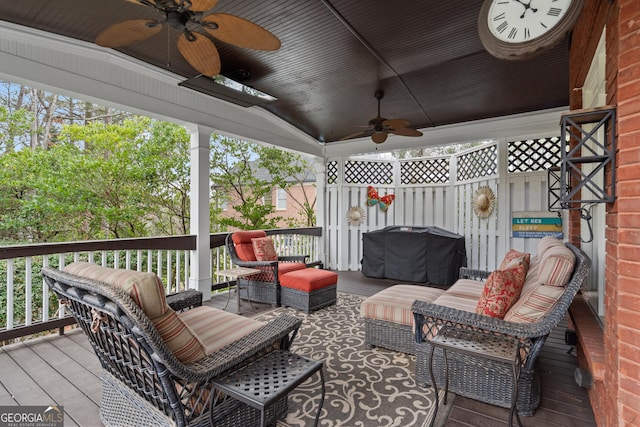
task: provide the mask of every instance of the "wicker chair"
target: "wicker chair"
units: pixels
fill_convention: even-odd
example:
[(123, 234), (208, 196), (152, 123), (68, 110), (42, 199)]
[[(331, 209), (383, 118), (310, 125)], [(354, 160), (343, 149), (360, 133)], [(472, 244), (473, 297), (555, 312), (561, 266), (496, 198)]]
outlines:
[(308, 255), (292, 256), (278, 256), (276, 261), (257, 261), (251, 245), (251, 238), (267, 237), (265, 231), (242, 231), (229, 234), (226, 239), (226, 247), (233, 264), (238, 266), (258, 269), (263, 272), (239, 280), (246, 283), (247, 296), (250, 301), (269, 304), (275, 307), (280, 305), (280, 292), (279, 277), (288, 272), (307, 268), (306, 262)]
[[(564, 243), (574, 254), (576, 258), (574, 269), (569, 282), (556, 304), (545, 316), (532, 323), (517, 323), (417, 300), (413, 305), (415, 326), (417, 358), (416, 365), (416, 382), (424, 384), (430, 384), (429, 368), (430, 364), (430, 345), (429, 340), (443, 325), (451, 325), (456, 328), (477, 330), (489, 334), (501, 334), (516, 337), (521, 341), (523, 362), (520, 373), (517, 408), (520, 415), (532, 415), (540, 402), (540, 383), (537, 363), (540, 352), (549, 334), (566, 315), (567, 311), (589, 270), (592, 263), (584, 252), (569, 243)], [(457, 394), (498, 406), (509, 408), (511, 404), (511, 391), (513, 387), (512, 373), (502, 365), (483, 358), (448, 354), (449, 390)], [(434, 372), (437, 383), (444, 383), (444, 362), (442, 354), (438, 348), (434, 354)], [(487, 277), (490, 273), (473, 270), (469, 276), (476, 278)]]
[[(43, 268), (42, 273), (50, 289), (54, 291), (63, 305), (71, 312), (88, 338), (102, 366), (102, 396), (100, 406), (100, 415), (103, 423), (108, 426), (134, 425), (195, 426), (210, 425), (210, 416), (216, 420), (216, 425), (256, 425), (259, 421), (259, 413), (239, 409), (237, 401), (230, 399), (210, 413), (213, 381), (222, 374), (276, 348), (289, 349), (301, 322), (296, 317), (282, 316), (207, 356), (191, 363), (182, 363), (170, 350), (149, 318), (127, 293), (118, 287), (50, 268)], [(200, 305), (202, 294), (190, 291), (185, 299), (180, 293), (167, 298), (167, 302), (177, 310), (185, 309), (187, 305)], [(276, 414), (270, 417), (286, 415), (286, 397), (276, 405)], [(200, 312), (217, 309), (200, 307)]]

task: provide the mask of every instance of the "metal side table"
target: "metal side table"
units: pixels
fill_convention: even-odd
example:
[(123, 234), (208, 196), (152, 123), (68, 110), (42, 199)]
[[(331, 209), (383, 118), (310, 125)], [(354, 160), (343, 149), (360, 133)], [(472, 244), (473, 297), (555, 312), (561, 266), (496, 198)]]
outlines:
[[(288, 393), (294, 389), (317, 371), (320, 375), (322, 391), (314, 425), (317, 427), (325, 396), (325, 385), (323, 371), (324, 363), (282, 350), (276, 350), (249, 364), (215, 381), (214, 388), (244, 404), (250, 406), (244, 410), (256, 409), (260, 411), (260, 423), (262, 427), (266, 426), (268, 412), (275, 425), (275, 411), (269, 410), (281, 400), (287, 398)], [(215, 426), (213, 414), (215, 402), (211, 406), (211, 424)]]
[[(240, 305), (241, 301), (240, 292), (241, 289), (240, 284), (241, 279), (261, 272), (261, 270), (257, 269), (242, 267), (238, 267), (229, 269), (221, 270), (214, 273), (218, 276), (228, 277), (236, 280), (236, 285), (237, 303), (236, 314), (240, 314)], [(229, 303), (230, 297), (230, 289), (229, 291), (228, 298), (224, 309), (225, 311)], [(247, 291), (247, 298), (251, 306), (251, 299), (250, 301), (248, 290)]]
[(514, 412), (519, 426), (522, 426), (516, 407), (518, 390), (518, 383), (520, 372), (521, 362), (519, 341), (515, 338), (499, 335), (493, 335), (470, 330), (461, 329), (445, 325), (430, 342), (431, 346), (429, 371), (431, 380), (436, 396), (436, 404), (435, 413), (431, 423), (435, 420), (438, 409), (438, 391), (433, 370), (433, 361), (434, 351), (436, 347), (442, 348), (445, 368), (445, 390), (444, 404), (446, 404), (449, 380), (447, 352), (455, 352), (480, 358), (492, 359), (510, 366), (513, 374), (512, 402), (509, 417), (509, 427), (513, 426)]

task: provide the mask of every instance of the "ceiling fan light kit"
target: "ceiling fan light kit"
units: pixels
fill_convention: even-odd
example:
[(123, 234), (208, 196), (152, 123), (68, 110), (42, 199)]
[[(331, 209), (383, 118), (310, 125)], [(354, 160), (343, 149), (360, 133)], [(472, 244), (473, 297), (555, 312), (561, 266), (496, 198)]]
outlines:
[(345, 140), (353, 138), (370, 136), (372, 141), (377, 144), (380, 144), (386, 141), (389, 133), (404, 136), (415, 137), (422, 136), (421, 132), (411, 128), (407, 127), (410, 123), (408, 120), (402, 119), (388, 119), (381, 117), (380, 110), (380, 104), (385, 93), (381, 90), (377, 90), (374, 95), (378, 102), (378, 115), (367, 123), (371, 128), (365, 131), (355, 133), (341, 138), (341, 140)]
[(215, 14), (210, 12), (217, 4), (219, 0), (126, 0), (130, 2), (153, 8), (164, 16), (161, 20), (139, 19), (128, 20), (109, 26), (96, 37), (96, 44), (105, 47), (116, 48), (147, 39), (159, 33), (166, 22), (168, 27), (181, 31), (177, 43), (178, 51), (193, 68), (205, 76), (213, 77), (220, 73), (221, 65), (218, 51), (210, 36), (220, 41), (240, 47), (258, 50), (273, 51), (280, 48), (280, 40), (267, 30), (245, 19), (229, 14)]

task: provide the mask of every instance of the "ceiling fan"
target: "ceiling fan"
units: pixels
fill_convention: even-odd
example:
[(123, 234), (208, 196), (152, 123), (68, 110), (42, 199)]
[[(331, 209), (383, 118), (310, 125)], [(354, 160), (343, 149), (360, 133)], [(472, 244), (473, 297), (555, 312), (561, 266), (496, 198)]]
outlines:
[(378, 102), (378, 112), (377, 116), (369, 121), (368, 126), (373, 126), (370, 129), (349, 135), (345, 137), (341, 138), (341, 140), (367, 136), (371, 136), (372, 141), (377, 144), (385, 142), (390, 132), (397, 135), (414, 137), (423, 136), (422, 132), (406, 127), (411, 123), (407, 120), (403, 119), (387, 119), (380, 116), (380, 100), (384, 97), (384, 93), (381, 89), (375, 92), (375, 97)]
[(188, 63), (203, 75), (211, 77), (219, 74), (221, 67), (219, 53), (214, 43), (202, 30), (218, 40), (241, 47), (269, 51), (280, 49), (280, 40), (267, 30), (245, 19), (229, 14), (205, 14), (217, 5), (218, 0), (127, 0), (125, 1), (151, 7), (164, 16), (160, 19), (134, 19), (121, 22), (108, 27), (98, 35), (95, 43), (103, 47), (116, 48), (146, 39), (160, 33), (165, 23), (170, 27), (181, 31), (177, 43), (178, 50)]

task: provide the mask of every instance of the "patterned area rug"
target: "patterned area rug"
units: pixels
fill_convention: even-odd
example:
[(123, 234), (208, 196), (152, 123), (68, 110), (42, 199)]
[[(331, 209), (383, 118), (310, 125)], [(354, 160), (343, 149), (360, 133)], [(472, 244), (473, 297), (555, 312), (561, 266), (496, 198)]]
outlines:
[[(340, 293), (337, 304), (314, 312), (310, 316), (292, 308), (278, 308), (268, 313), (255, 316), (259, 320), (267, 320), (285, 313), (300, 317), (303, 323), (292, 348), (294, 352), (316, 360), (325, 360), (326, 395), (319, 422), (320, 426), (368, 427), (373, 426), (428, 426), (434, 409), (434, 393), (432, 389), (417, 386), (414, 380), (415, 357), (401, 353), (379, 348), (366, 349), (364, 322), (359, 313), (360, 304), (364, 297)], [(277, 426), (312, 426), (320, 399), (321, 389), (319, 375), (314, 375), (289, 395), (289, 412), (287, 418), (278, 422)]]

